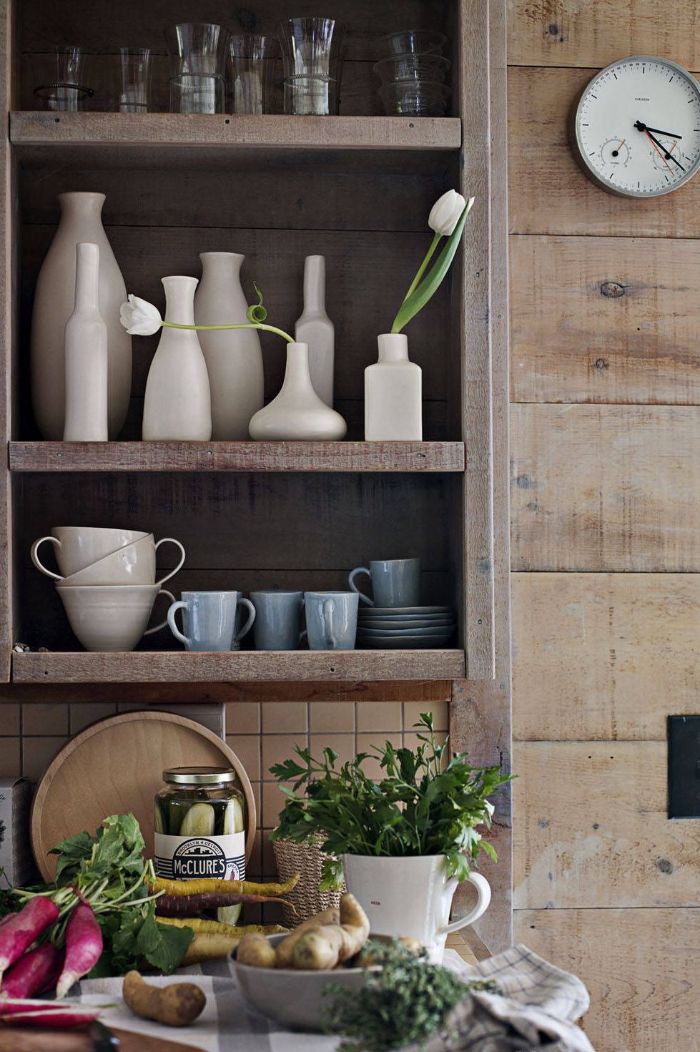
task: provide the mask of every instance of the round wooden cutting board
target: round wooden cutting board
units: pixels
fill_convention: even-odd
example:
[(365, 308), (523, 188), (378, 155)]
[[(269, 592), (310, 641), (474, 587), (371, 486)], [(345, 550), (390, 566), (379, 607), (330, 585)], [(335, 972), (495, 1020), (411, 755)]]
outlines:
[(33, 805), (31, 823), (32, 846), (38, 867), (45, 881), (53, 879), (56, 857), (47, 853), (67, 837), (85, 831), (93, 835), (106, 816), (132, 812), (139, 821), (149, 858), (153, 853), (154, 795), (162, 786), (163, 769), (180, 766), (227, 766), (236, 769), (247, 807), (246, 856), (250, 856), (255, 835), (256, 811), (252, 788), (245, 769), (233, 751), (213, 732), (196, 722), (172, 713), (144, 711), (121, 714), (93, 724), (75, 737), (58, 753), (40, 781)]

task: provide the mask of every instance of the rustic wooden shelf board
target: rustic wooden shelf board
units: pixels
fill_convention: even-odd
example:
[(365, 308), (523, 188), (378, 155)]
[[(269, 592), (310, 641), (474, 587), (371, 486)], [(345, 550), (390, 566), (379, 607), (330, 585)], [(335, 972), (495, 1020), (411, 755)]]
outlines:
[(65, 472), (113, 471), (118, 472), (253, 471), (258, 472), (463, 472), (465, 464), (464, 442), (297, 442), (291, 441), (269, 442), (141, 442), (71, 443), (38, 441), (10, 443), (9, 464), (12, 471)]
[(465, 676), (465, 654), (461, 649), (446, 650), (382, 650), (267, 652), (242, 651), (222, 653), (161, 652), (98, 653), (76, 652), (29, 652), (13, 654), (13, 682), (87, 682), (202, 682), (295, 680), (330, 681), (455, 679)]
[(9, 443), (9, 463), (11, 470), (27, 472), (177, 472), (198, 471), (306, 472), (463, 472), (465, 463), (464, 442), (288, 442), (111, 442), (71, 443), (39, 441)]
[(14, 146), (98, 145), (112, 148), (116, 146), (241, 147), (245, 148), (276, 147), (283, 149), (436, 150), (458, 150), (461, 145), (461, 122), (460, 118), (408, 117), (295, 117), (272, 115), (131, 114), (92, 112), (58, 114), (44, 111), (14, 111), (10, 118), (10, 138)]

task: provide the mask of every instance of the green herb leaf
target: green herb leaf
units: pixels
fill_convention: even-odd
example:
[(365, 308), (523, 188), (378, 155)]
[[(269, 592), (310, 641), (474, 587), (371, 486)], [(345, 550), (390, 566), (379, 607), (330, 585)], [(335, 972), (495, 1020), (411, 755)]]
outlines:
[(146, 918), (140, 928), (136, 939), (135, 946), (138, 953), (154, 967), (166, 974), (171, 974), (179, 965), (194, 936), (193, 929), (159, 924), (151, 913)]

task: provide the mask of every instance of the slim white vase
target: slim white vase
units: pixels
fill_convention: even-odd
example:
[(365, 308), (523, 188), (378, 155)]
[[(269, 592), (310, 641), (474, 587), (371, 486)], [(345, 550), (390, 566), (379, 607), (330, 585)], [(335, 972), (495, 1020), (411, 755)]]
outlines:
[(108, 344), (107, 329), (98, 307), (100, 250), (96, 243), (79, 243), (76, 247), (75, 308), (65, 327), (65, 420), (63, 436), (64, 441), (108, 441)]
[(419, 366), (409, 361), (407, 338), (403, 333), (378, 335), (378, 362), (365, 368), (365, 439), (369, 441), (422, 440), (422, 372)]
[(332, 408), (333, 404), (334, 374), (334, 325), (326, 313), (325, 304), (326, 272), (325, 257), (321, 255), (306, 256), (304, 272), (304, 309), (295, 326), (295, 337), (298, 342), (307, 342), (309, 349), (309, 367), (312, 384), (316, 392), (325, 403)]
[(101, 212), (106, 195), (100, 193), (75, 192), (60, 194), (61, 219), (52, 243), (42, 265), (36, 285), (31, 329), (31, 381), (34, 418), (44, 439), (59, 440), (63, 437), (65, 417), (65, 374), (64, 333), (66, 322), (74, 310), (76, 269), (76, 246), (80, 241), (98, 244), (100, 254), (99, 277), (99, 310), (107, 328), (109, 371), (109, 437), (115, 438), (123, 426), (129, 406), (132, 364), (131, 338), (119, 322), (119, 308), (126, 298), (125, 283), (102, 225)]
[(343, 417), (326, 405), (316, 392), (311, 382), (307, 344), (302, 342), (287, 343), (287, 355), (285, 375), (282, 387), (276, 398), (254, 416), (250, 424), (250, 436), (256, 440), (338, 440), (343, 438), (347, 429)]
[[(211, 391), (212, 437), (219, 440), (248, 439), (250, 418), (264, 405), (264, 377), (262, 352), (258, 332), (251, 329), (210, 332), (202, 331), (197, 334), (206, 361)], [(237, 253), (223, 252), (200, 252), (203, 272), (194, 300), (194, 316), (196, 324), (246, 323), (247, 304), (240, 282), (240, 270), (245, 257)]]
[[(143, 422), (143, 440), (181, 440), (185, 441), (210, 440), (212, 431), (210, 387), (206, 364), (196, 331), (164, 328), (148, 374), (145, 395)], [(195, 278), (183, 276), (170, 276), (162, 279), (166, 297), (165, 321), (181, 324), (194, 324), (194, 295), (198, 282)]]

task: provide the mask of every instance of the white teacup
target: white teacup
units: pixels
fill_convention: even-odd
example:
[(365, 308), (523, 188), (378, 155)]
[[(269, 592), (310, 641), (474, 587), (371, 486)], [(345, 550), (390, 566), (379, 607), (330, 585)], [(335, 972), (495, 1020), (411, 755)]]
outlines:
[[(43, 573), (58, 580), (72, 575), (119, 549), (148, 536), (149, 532), (107, 528), (83, 527), (53, 527), (50, 534), (35, 541), (31, 550), (31, 556), (35, 566)], [(51, 543), (54, 547), (60, 575), (54, 573), (43, 566), (38, 559), (38, 549), (44, 541)]]
[(73, 632), (87, 651), (132, 651), (144, 635), (149, 635), (165, 627), (167, 619), (150, 629), (146, 629), (157, 596), (161, 594), (167, 596), (171, 603), (176, 600), (172, 594), (158, 585), (78, 586), (58, 584), (56, 590), (62, 601)]
[[(153, 534), (149, 535), (123, 547), (86, 567), (76, 573), (64, 578), (55, 577), (66, 586), (137, 585), (152, 585), (156, 583), (161, 585), (179, 571), (185, 560), (185, 551), (180, 542), (173, 538), (163, 538), (154, 544)], [(180, 556), (178, 564), (164, 576), (160, 581), (156, 582), (156, 552), (160, 545), (168, 542), (174, 544), (179, 550)]]

